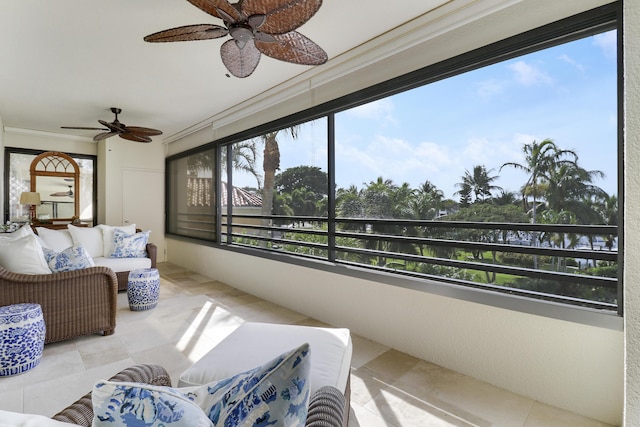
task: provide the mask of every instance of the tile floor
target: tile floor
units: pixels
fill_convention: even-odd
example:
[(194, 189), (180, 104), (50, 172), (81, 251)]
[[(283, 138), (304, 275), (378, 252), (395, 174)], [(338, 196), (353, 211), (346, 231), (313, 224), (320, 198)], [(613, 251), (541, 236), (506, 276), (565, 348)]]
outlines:
[[(164, 263), (159, 266), (161, 274), (161, 299), (158, 307), (150, 311), (133, 312), (128, 309), (126, 293), (119, 293), (116, 334), (106, 337), (92, 335), (46, 346), (40, 365), (27, 373), (13, 377), (0, 378), (0, 409), (51, 416), (87, 392), (97, 379), (110, 377), (122, 369), (137, 363), (156, 363), (164, 366), (175, 381), (183, 371), (244, 321), (251, 321), (326, 326), (320, 322), (171, 264)], [(353, 335), (354, 354), (352, 362), (350, 427), (407, 426), (521, 426), (525, 427), (566, 426), (592, 427), (604, 424), (517, 395), (416, 358), (359, 336)]]

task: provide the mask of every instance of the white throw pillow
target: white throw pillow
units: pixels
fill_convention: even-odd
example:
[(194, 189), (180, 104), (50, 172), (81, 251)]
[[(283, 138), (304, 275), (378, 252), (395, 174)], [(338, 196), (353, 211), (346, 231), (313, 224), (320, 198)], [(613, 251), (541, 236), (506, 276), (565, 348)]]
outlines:
[(19, 413), (2, 410), (0, 410), (0, 427), (58, 427), (73, 426), (77, 427), (77, 425), (69, 423), (57, 421), (41, 415)]
[(73, 240), (70, 233), (68, 229), (54, 230), (43, 227), (35, 227), (42, 242), (44, 242), (45, 247), (50, 249), (56, 252), (60, 252), (74, 245)]
[(35, 235), (31, 234), (17, 239), (0, 239), (0, 264), (8, 270), (16, 273), (31, 274), (50, 274), (51, 272), (45, 260), (42, 248), (38, 242)]
[(136, 234), (136, 224), (125, 225), (119, 226), (112, 226), (101, 224), (95, 227), (102, 230), (103, 234), (103, 240), (104, 244), (103, 255), (107, 257), (113, 252), (114, 248), (114, 230), (118, 229), (130, 235)]
[(33, 231), (30, 225), (26, 224), (14, 232), (10, 233), (0, 233), (0, 239), (9, 240), (14, 240), (30, 235), (34, 235)]
[(79, 227), (69, 224), (68, 227), (70, 233), (74, 244), (82, 244), (92, 258), (103, 257), (104, 251), (103, 234), (101, 229), (97, 227)]

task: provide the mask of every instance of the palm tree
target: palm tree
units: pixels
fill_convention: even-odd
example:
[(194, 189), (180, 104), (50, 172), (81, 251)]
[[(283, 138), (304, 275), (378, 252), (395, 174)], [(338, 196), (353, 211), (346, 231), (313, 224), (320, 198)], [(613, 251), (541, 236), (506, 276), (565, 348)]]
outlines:
[[(513, 167), (528, 174), (528, 178), (522, 188), (523, 202), (525, 212), (529, 212), (527, 199), (530, 194), (533, 198), (532, 213), (532, 223), (536, 224), (536, 215), (537, 201), (538, 197), (542, 195), (541, 188), (545, 186), (548, 182), (548, 172), (563, 164), (571, 163), (575, 164), (577, 160), (577, 155), (573, 150), (560, 150), (551, 139), (545, 139), (539, 144), (534, 141), (530, 144), (524, 144), (522, 149), (524, 154), (525, 159), (524, 163), (508, 162), (503, 164), (500, 168), (500, 170), (506, 166)], [(537, 245), (537, 233), (534, 232), (532, 241)], [(537, 256), (534, 256), (534, 268), (537, 268)]]
[(411, 200), (409, 207), (411, 214), (411, 218), (421, 220), (437, 218), (444, 195), (445, 194), (428, 180), (421, 184), (419, 189), (415, 191), (414, 196)]
[(351, 185), (348, 189), (343, 188), (339, 188), (336, 193), (336, 211), (338, 216), (344, 218), (360, 218), (364, 217), (364, 206), (360, 192), (355, 185)]
[[(254, 176), (256, 180), (258, 189), (262, 187), (261, 178), (262, 178), (256, 167), (257, 151), (256, 141), (252, 140), (246, 140), (232, 145), (231, 156), (232, 164), (234, 171), (245, 172)], [(227, 151), (223, 148), (221, 155), (222, 159), (221, 164), (226, 165), (226, 157)]]
[(600, 198), (607, 194), (599, 187), (592, 184), (594, 179), (603, 177), (604, 173), (598, 170), (587, 171), (581, 167), (576, 163), (563, 163), (550, 170), (548, 174), (548, 184), (546, 188), (545, 195), (549, 208), (558, 212), (565, 211), (569, 211), (575, 214), (578, 223), (587, 224), (599, 222), (599, 214), (594, 208), (594, 203), (592, 203), (592, 198)]
[(455, 193), (464, 196), (460, 199), (468, 200), (472, 193), (474, 197), (473, 202), (482, 202), (491, 197), (492, 191), (503, 190), (498, 186), (492, 184), (498, 177), (497, 175), (491, 176), (490, 174), (494, 169), (489, 170), (488, 171), (484, 165), (476, 165), (473, 169), (473, 174), (466, 170), (461, 183), (456, 184), (456, 186), (461, 187), (461, 190)]
[(574, 163), (577, 161), (577, 155), (574, 151), (568, 150), (560, 150), (551, 139), (545, 139), (539, 144), (534, 141), (530, 144), (524, 144), (522, 149), (524, 154), (525, 159), (524, 163), (506, 162), (500, 167), (500, 171), (506, 166), (513, 167), (528, 174), (528, 178), (522, 188), (523, 202), (525, 212), (529, 211), (527, 200), (527, 196), (533, 196), (532, 213), (533, 222), (535, 222), (537, 200), (542, 194), (541, 189), (547, 181), (547, 174), (561, 164)]
[[(280, 153), (277, 138), (280, 130), (266, 133), (260, 136), (260, 140), (264, 143), (263, 159), (264, 185), (262, 191), (262, 201), (261, 216), (266, 217), (261, 220), (263, 226), (267, 226), (271, 223), (267, 217), (272, 215), (274, 195), (276, 171), (280, 168)], [(299, 126), (295, 125), (286, 129), (294, 140), (297, 138)], [(266, 242), (260, 242), (264, 246)]]

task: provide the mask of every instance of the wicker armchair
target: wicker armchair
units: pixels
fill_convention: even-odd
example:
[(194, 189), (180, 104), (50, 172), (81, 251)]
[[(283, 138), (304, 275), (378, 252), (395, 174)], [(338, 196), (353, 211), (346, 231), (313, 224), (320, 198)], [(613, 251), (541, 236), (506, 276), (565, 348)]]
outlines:
[[(319, 389), (310, 399), (306, 427), (347, 427), (345, 413), (348, 414), (348, 409), (345, 405), (345, 396), (338, 390), (328, 385)], [(171, 380), (166, 370), (158, 365), (137, 365), (126, 369), (111, 378), (112, 381), (133, 382), (142, 382), (154, 385), (165, 386), (171, 386)], [(56, 420), (88, 427), (92, 425), (93, 414), (91, 398), (91, 391), (77, 401), (51, 418)]]
[(114, 333), (116, 324), (117, 296), (117, 279), (115, 273), (107, 267), (95, 267), (67, 272), (38, 275), (22, 274), (11, 272), (0, 266), (0, 306), (21, 303), (37, 303), (41, 305), (46, 327), (45, 343), (61, 341), (87, 334), (100, 333), (110, 335)]

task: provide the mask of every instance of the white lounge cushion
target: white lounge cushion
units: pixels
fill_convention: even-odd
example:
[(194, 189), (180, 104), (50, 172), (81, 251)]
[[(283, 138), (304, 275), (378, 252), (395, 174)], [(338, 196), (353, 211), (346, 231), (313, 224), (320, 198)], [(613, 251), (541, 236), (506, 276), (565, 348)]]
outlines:
[(96, 266), (105, 266), (111, 268), (114, 272), (131, 271), (133, 270), (151, 268), (151, 259), (147, 258), (116, 258), (98, 257), (93, 259)]
[(78, 244), (81, 243), (93, 259), (103, 256), (104, 251), (103, 234), (102, 229), (97, 227), (79, 227), (69, 224), (68, 229), (71, 235), (74, 244)]
[(0, 427), (53, 427), (78, 426), (74, 424), (53, 420), (42, 415), (28, 414), (0, 410)]
[(36, 230), (41, 240), (44, 244), (43, 246), (56, 252), (61, 252), (70, 247), (74, 244), (70, 233), (68, 229), (55, 230), (42, 227), (36, 227)]
[(352, 353), (352, 344), (349, 330), (344, 328), (322, 328), (306, 326), (245, 322), (189, 368), (180, 375), (178, 382), (179, 387), (202, 385), (212, 381), (226, 378), (251, 369), (270, 360), (294, 347), (309, 343), (312, 356), (311, 360), (310, 381), (311, 395), (323, 386), (330, 385), (344, 392), (349, 377)]

